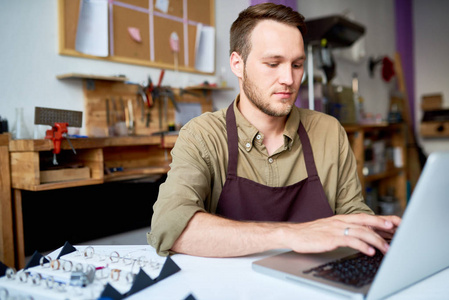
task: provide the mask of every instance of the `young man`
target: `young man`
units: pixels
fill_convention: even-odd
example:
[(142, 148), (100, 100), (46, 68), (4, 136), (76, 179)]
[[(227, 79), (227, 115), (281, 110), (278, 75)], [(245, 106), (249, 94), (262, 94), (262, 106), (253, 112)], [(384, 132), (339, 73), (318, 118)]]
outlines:
[(390, 238), (401, 220), (394, 216), (373, 216), (371, 211), (364, 203), (356, 170), (356, 162), (344, 130), (336, 119), (322, 113), (294, 107), (303, 73), (305, 57), (303, 35), (306, 30), (303, 16), (282, 5), (264, 3), (243, 10), (231, 28), (231, 44), (230, 67), (239, 80), (240, 93), (228, 109), (202, 115), (183, 127), (172, 153), (173, 160), (166, 182), (161, 186), (152, 221), (152, 229), (146, 239), (162, 256), (173, 252), (202, 256), (225, 257), (245, 255), (276, 248), (289, 248), (298, 252), (324, 252), (343, 246), (351, 247), (373, 256), (375, 247), (385, 253), (389, 247), (384, 238)]

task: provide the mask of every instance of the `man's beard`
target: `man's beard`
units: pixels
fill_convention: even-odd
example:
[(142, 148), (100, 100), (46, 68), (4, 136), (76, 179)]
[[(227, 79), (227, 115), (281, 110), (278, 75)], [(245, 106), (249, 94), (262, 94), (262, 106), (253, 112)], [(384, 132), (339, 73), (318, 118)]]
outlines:
[[(251, 80), (248, 76), (246, 72), (246, 68), (245, 66), (243, 76), (243, 80), (242, 84), (244, 93), (251, 102), (255, 106), (264, 113), (270, 116), (276, 117), (280, 117), (287, 116), (291, 111), (294, 105), (290, 104), (280, 111), (276, 110), (270, 106), (270, 102), (268, 99), (265, 103), (263, 100), (263, 96), (258, 87)], [(289, 101), (285, 98), (285, 102)], [(291, 89), (288, 90), (291, 91)]]

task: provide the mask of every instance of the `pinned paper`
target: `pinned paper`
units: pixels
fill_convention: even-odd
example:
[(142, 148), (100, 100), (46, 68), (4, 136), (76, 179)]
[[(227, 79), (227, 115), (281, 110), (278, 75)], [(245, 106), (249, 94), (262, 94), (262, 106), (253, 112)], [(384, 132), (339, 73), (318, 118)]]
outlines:
[(108, 46), (109, 41), (108, 38), (108, 2), (105, 0), (82, 0), (80, 6), (80, 10), (77, 29), (75, 45), (75, 50), (76, 50), (82, 53), (101, 57), (105, 57), (109, 55)]
[(200, 71), (205, 72), (213, 73), (215, 70), (214, 61), (215, 63), (215, 31), (214, 27), (208, 26), (204, 26), (200, 24), (197, 27), (196, 39), (195, 50), (195, 68)]
[(177, 73), (178, 69), (178, 62), (179, 44), (179, 38), (176, 32), (172, 32), (169, 39), (170, 47), (173, 52), (174, 56), (174, 62), (175, 70)]
[(176, 32), (172, 32), (170, 36), (169, 42), (170, 44), (171, 50), (175, 52), (179, 52), (179, 38)]
[(158, 9), (165, 13), (169, 12), (168, 11), (169, 4), (169, 0), (157, 0), (155, 6)]
[(143, 42), (142, 41), (140, 33), (140, 29), (135, 27), (128, 27), (128, 32), (133, 40), (139, 43)]

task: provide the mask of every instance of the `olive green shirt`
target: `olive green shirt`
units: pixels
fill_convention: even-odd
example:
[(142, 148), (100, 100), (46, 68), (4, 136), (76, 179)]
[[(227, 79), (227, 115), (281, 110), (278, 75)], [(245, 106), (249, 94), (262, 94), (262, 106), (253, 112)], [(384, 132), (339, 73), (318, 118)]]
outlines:
[[(328, 115), (314, 111), (295, 107), (288, 117), (284, 132), (284, 144), (270, 156), (263, 143), (264, 136), (239, 112), (236, 103), (240, 100), (237, 96), (234, 107), (239, 140), (239, 151), (237, 175), (270, 187), (281, 187), (294, 184), (308, 177), (302, 148), (297, 131), (300, 120), (309, 137), (318, 174), (331, 208), (335, 214), (373, 213), (364, 202), (359, 179), (357, 175), (356, 162), (345, 131), (338, 120)], [(151, 232), (147, 234), (148, 243), (154, 247), (160, 255), (168, 255), (173, 244), (180, 235), (194, 214), (199, 211), (215, 213), (221, 192), (226, 180), (228, 157), (226, 122), (226, 108), (212, 113), (206, 113), (192, 120), (182, 127), (175, 145), (171, 152), (172, 160), (166, 181), (160, 187), (158, 198), (154, 206), (151, 228)]]

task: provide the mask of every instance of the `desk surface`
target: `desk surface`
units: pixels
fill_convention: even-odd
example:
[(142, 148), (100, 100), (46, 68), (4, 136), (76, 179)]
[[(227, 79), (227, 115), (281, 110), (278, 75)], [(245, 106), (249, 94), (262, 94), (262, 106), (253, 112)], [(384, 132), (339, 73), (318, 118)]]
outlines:
[[(297, 284), (287, 282), (258, 273), (252, 270), (251, 263), (257, 259), (282, 252), (281, 250), (264, 252), (263, 254), (237, 258), (204, 258), (185, 255), (175, 255), (171, 258), (177, 263), (181, 271), (151, 287), (129, 298), (133, 300), (142, 299), (184, 299), (191, 293), (197, 300), (226, 299), (300, 299), (341, 299), (334, 294)], [(449, 299), (449, 268), (387, 299), (393, 300), (400, 299)]]
[[(185, 255), (175, 255), (171, 258), (182, 270), (149, 287), (127, 298), (132, 300), (145, 299), (183, 300), (192, 294), (197, 300), (234, 299), (255, 299), (259, 300), (268, 299), (342, 299), (336, 295), (303, 285), (287, 282), (258, 273), (252, 270), (251, 263), (255, 260), (282, 252), (282, 249), (245, 257), (233, 258), (204, 258)], [(403, 299), (449, 299), (449, 268), (419, 283), (388, 298), (392, 300)], [(166, 259), (157, 256), (154, 249), (149, 246), (92, 246), (101, 252), (120, 251), (125, 248), (128, 253), (144, 251), (162, 263)], [(0, 287), (8, 285), (8, 279), (0, 278)], [(25, 284), (19, 283), (19, 287), (24, 293), (28, 291)], [(48, 290), (43, 289), (43, 299), (47, 299)], [(60, 248), (49, 255), (55, 257), (59, 254)], [(32, 295), (37, 299), (42, 299), (37, 295)], [(77, 247), (78, 251), (86, 246)]]

